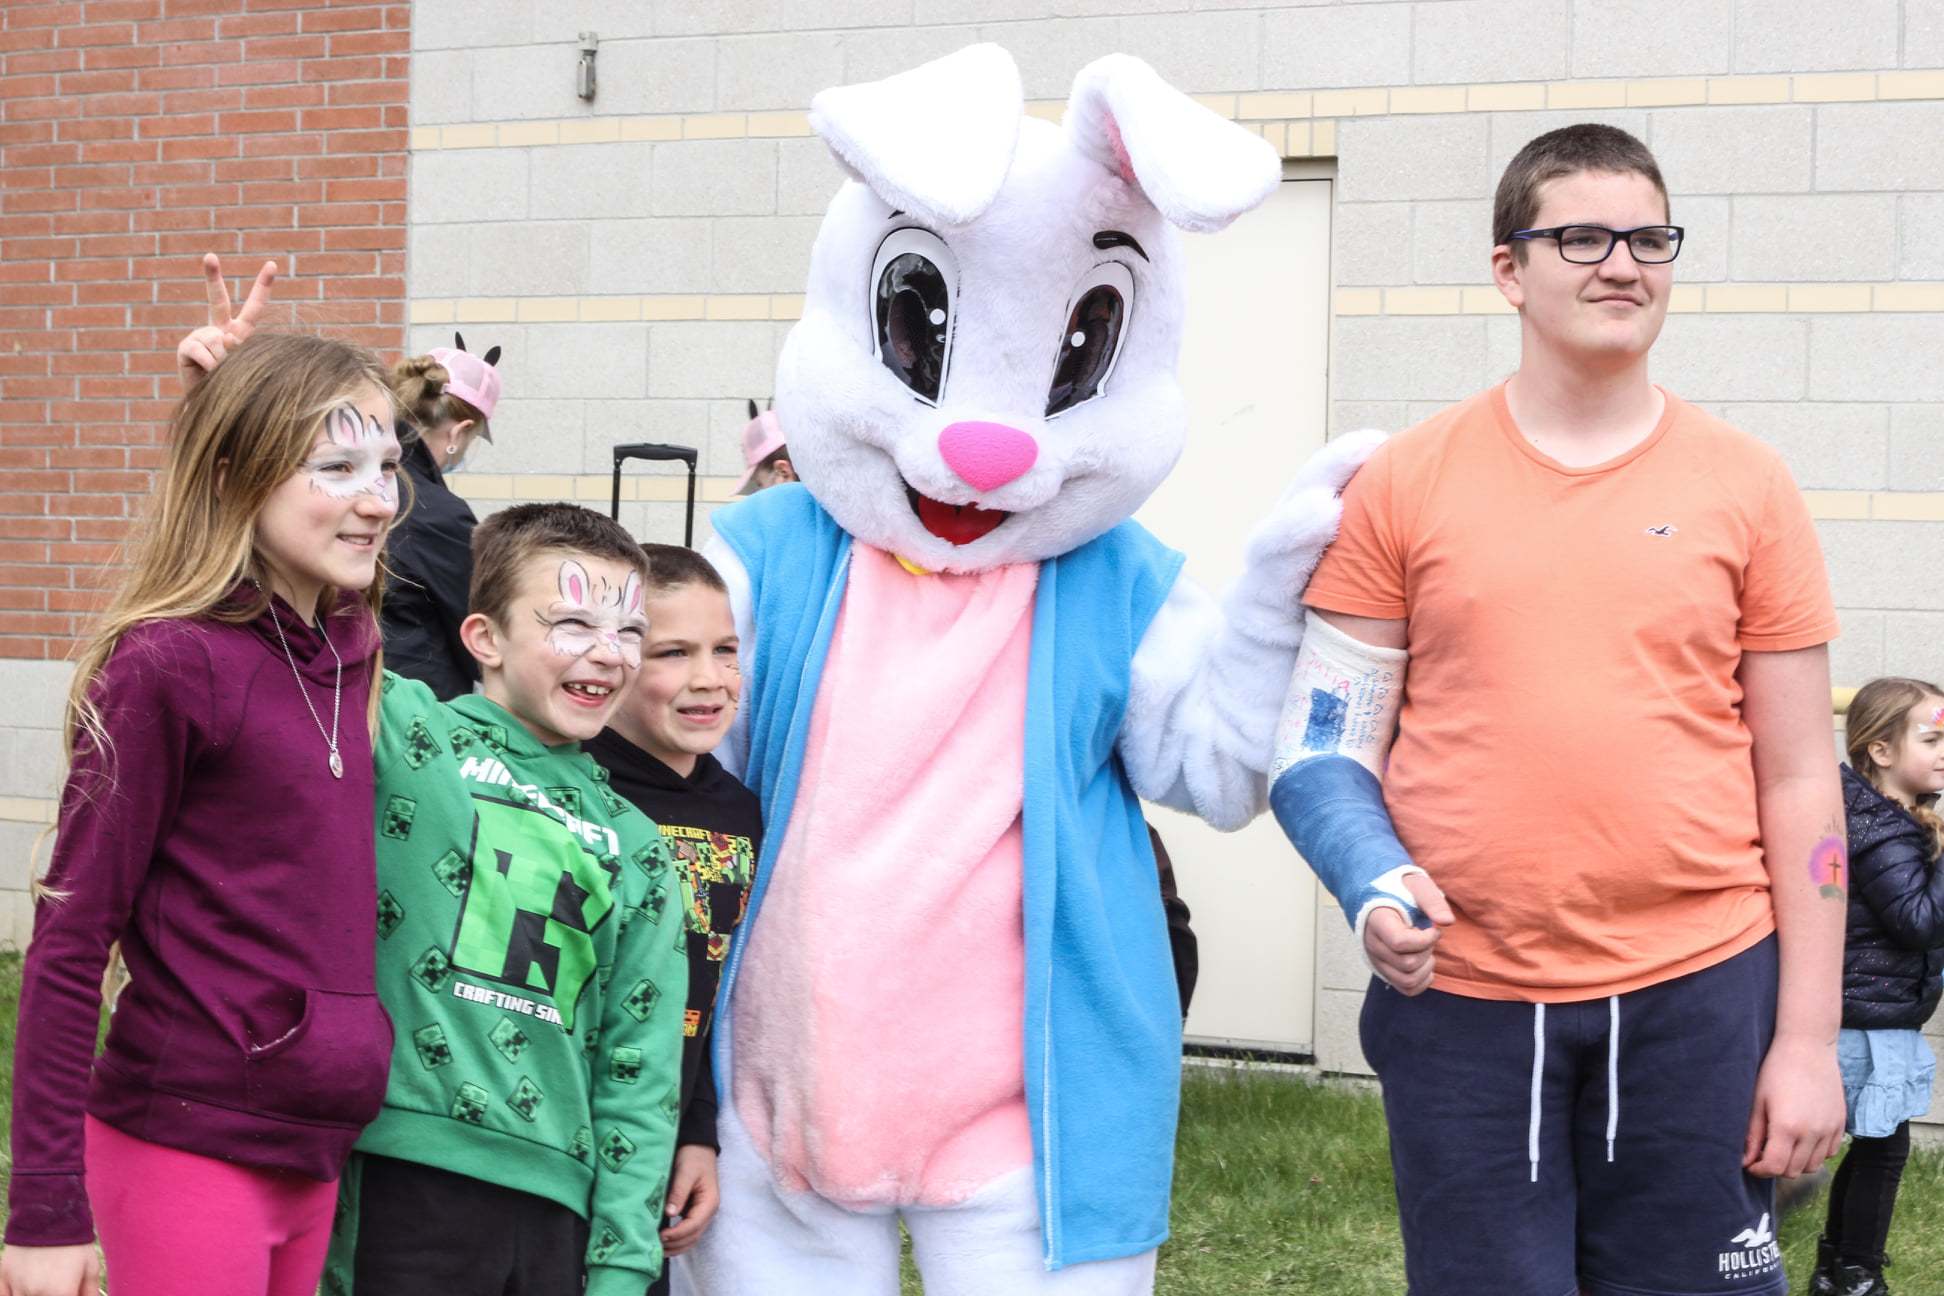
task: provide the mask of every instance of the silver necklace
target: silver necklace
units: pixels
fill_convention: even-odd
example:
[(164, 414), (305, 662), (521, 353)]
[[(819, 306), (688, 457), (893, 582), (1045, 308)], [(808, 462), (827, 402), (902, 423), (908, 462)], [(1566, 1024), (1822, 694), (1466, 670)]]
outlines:
[[(336, 661), (333, 697), (333, 719), (330, 731), (326, 732), (316, 708), (310, 698), (302, 677), (296, 666), (279, 618), (272, 605), (269, 611), (287, 662), (298, 685), (300, 693), (320, 733), (326, 740), (329, 750), (328, 765), (333, 778), (343, 778), (343, 763), (340, 755), (338, 739), (341, 695), (342, 661), (321, 621), (317, 629)], [(252, 582), (261, 594), (262, 585), (252, 577)]]

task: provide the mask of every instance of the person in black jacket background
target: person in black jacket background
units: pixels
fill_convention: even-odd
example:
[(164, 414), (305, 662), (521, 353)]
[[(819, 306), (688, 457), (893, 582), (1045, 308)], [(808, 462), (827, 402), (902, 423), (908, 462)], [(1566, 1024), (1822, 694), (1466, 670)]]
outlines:
[(1849, 1149), (1832, 1182), (1827, 1223), (1810, 1288), (1811, 1296), (1887, 1296), (1884, 1253), (1896, 1194), (1910, 1145), (1908, 1120), (1927, 1113), (1936, 1060), (1919, 1030), (1934, 1013), (1944, 988), (1944, 873), (1944, 823), (1927, 804), (1944, 786), (1944, 691), (1919, 680), (1883, 677), (1860, 688), (1849, 709), (1846, 730), (1848, 765), (1842, 768), (1850, 878), (1844, 965), (1844, 1009), (1838, 1051), (1848, 1106)]
[(410, 504), (390, 534), (387, 552), (388, 583), (381, 611), (387, 669), (425, 683), (442, 702), (470, 691), (479, 677), (477, 664), (459, 639), (459, 627), (467, 615), (472, 564), (470, 543), (477, 520), (469, 505), (445, 484), (444, 474), (457, 468), (475, 438), (491, 441), (489, 419), (501, 392), (497, 345), (479, 357), (464, 351), (463, 339), (455, 333), (455, 346), (400, 361), (393, 369), (392, 388), (401, 410), (399, 435), (406, 448), (403, 466), (411, 482)]

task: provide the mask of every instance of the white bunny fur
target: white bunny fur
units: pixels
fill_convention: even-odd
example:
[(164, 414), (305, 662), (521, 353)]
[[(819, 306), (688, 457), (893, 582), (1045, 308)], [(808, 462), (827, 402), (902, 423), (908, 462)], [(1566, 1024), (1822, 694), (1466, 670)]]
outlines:
[[(812, 122), (853, 177), (831, 203), (813, 251), (805, 308), (780, 357), (776, 402), (797, 471), (812, 494), (851, 536), (930, 570), (969, 571), (1054, 557), (1082, 545), (1130, 516), (1172, 469), (1185, 442), (1186, 410), (1176, 371), (1184, 308), (1182, 249), (1169, 219), (1193, 229), (1217, 229), (1273, 191), (1281, 166), (1268, 145), (1169, 88), (1139, 60), (1110, 54), (1079, 73), (1063, 130), (1021, 114), (1017, 74), (1003, 50), (979, 45), (886, 81), (824, 92), (813, 105)], [(1301, 636), (1300, 592), (1339, 522), (1338, 490), (1375, 445), (1374, 436), (1342, 437), (1308, 465), (1252, 540), (1247, 573), (1221, 604), (1181, 578), (1138, 648), (1119, 750), (1137, 793), (1231, 829), (1261, 811), (1273, 729)], [(958, 265), (949, 379), (936, 408), (922, 402), (874, 358), (871, 268), (877, 248), (891, 231), (916, 224), (943, 238)], [(1053, 419), (1042, 417), (1073, 292), (1085, 272), (1112, 254), (1131, 269), (1134, 287), (1126, 338), (1104, 394)], [(1040, 453), (1027, 473), (989, 492), (977, 492), (946, 465), (937, 444), (941, 428), (964, 419), (1003, 422), (1033, 435)], [(1012, 512), (992, 533), (957, 547), (925, 530), (909, 505), (906, 485), (934, 499)], [(752, 641), (746, 578), (724, 544), (709, 551), (729, 580), (745, 645)], [(1133, 236), (1147, 256), (1096, 249), (1092, 235), (1111, 228)]]
[[(798, 474), (837, 521), (855, 537), (932, 570), (969, 571), (1056, 556), (1091, 540), (1134, 512), (1173, 467), (1184, 443), (1185, 407), (1175, 372), (1184, 308), (1181, 244), (1145, 189), (1207, 187), (1190, 220), (1211, 228), (1261, 201), (1277, 182), (1281, 167), (1269, 146), (1174, 91), (1136, 59), (1110, 55), (1081, 72), (1064, 130), (1022, 114), (1011, 58), (992, 46), (977, 46), (885, 82), (818, 95), (811, 118), (859, 181), (846, 185), (830, 206), (813, 250), (804, 313), (780, 356), (776, 396)], [(887, 234), (910, 225), (925, 225), (944, 240), (959, 266), (949, 381), (937, 407), (926, 406), (873, 358), (871, 261)], [(1086, 271), (1113, 258), (1133, 272), (1133, 298), (1119, 359), (1102, 395), (1051, 420), (1043, 416), (1074, 292)], [(942, 428), (967, 419), (1004, 423), (1032, 435), (1040, 454), (1028, 473), (990, 492), (977, 492), (948, 468), (937, 447)], [(937, 500), (1009, 511), (1015, 515), (986, 537), (958, 547), (925, 531), (906, 500), (905, 485)], [(963, 93), (946, 140), (928, 140), (921, 127), (945, 92)], [(1108, 229), (1130, 234), (1147, 254), (1095, 248), (1092, 236)], [(1114, 159), (1123, 141), (1142, 183), (1131, 183), (1097, 158)], [(996, 147), (1012, 140), (1009, 170), (994, 165)], [(1135, 122), (1173, 135), (1160, 139), (1131, 134)], [(1229, 164), (1210, 176), (1210, 154)], [(1116, 108), (1133, 117), (1117, 130)]]

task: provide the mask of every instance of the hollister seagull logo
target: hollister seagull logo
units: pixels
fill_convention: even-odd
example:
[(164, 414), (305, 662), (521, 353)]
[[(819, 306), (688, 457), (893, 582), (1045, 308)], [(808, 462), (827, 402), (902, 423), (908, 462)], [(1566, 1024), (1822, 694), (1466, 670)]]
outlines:
[(1644, 529), (1646, 534), (1662, 538), (1672, 537), (1677, 531), (1677, 527), (1670, 523), (1654, 526), (1650, 526)]
[(1754, 1228), (1744, 1230), (1730, 1240), (1747, 1248), (1754, 1248), (1768, 1245), (1773, 1242), (1774, 1236), (1770, 1226), (1770, 1215), (1765, 1213)]
[(1771, 1226), (1771, 1216), (1765, 1212), (1757, 1224), (1738, 1233), (1730, 1241), (1741, 1249), (1720, 1252), (1717, 1258), (1719, 1275), (1731, 1279), (1753, 1278), (1771, 1274), (1780, 1264), (1780, 1249)]

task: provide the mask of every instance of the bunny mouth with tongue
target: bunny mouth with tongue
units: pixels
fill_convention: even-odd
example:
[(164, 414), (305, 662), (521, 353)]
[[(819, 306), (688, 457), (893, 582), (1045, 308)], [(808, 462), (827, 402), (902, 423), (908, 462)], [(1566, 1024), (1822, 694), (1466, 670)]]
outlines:
[(907, 485), (907, 495), (916, 516), (929, 533), (951, 544), (959, 546), (967, 545), (989, 534), (1013, 514), (1007, 511), (984, 509), (972, 504), (954, 505), (942, 502), (923, 495)]

